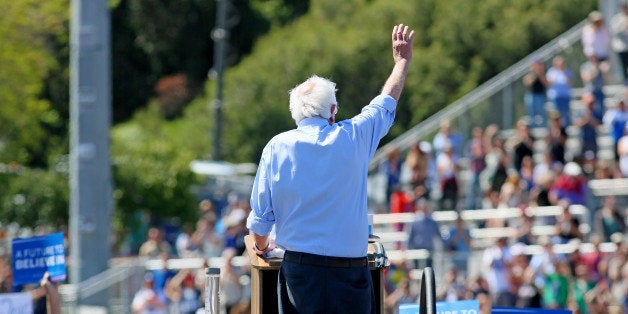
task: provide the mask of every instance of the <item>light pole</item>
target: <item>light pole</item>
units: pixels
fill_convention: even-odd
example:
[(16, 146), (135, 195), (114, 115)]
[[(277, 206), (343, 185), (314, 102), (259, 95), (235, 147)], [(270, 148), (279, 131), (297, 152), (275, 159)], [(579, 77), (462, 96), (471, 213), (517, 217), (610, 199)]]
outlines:
[(222, 137), (222, 117), (223, 95), (223, 78), (226, 40), (229, 38), (229, 32), (226, 23), (227, 0), (216, 0), (217, 4), (216, 15), (216, 26), (212, 31), (211, 36), (214, 42), (214, 63), (211, 74), (216, 76), (217, 83), (216, 86), (216, 97), (212, 103), (214, 111), (214, 131), (213, 160), (218, 161), (222, 159), (221, 143)]
[[(70, 75), (70, 204), (69, 227), (70, 249), (69, 280), (71, 284), (76, 284), (107, 270), (110, 256), (110, 221), (112, 205), (112, 187), (109, 144), (109, 133), (111, 121), (110, 17), (107, 0), (71, 0)], [(106, 305), (108, 300), (105, 292), (86, 300), (77, 300), (79, 304)]]

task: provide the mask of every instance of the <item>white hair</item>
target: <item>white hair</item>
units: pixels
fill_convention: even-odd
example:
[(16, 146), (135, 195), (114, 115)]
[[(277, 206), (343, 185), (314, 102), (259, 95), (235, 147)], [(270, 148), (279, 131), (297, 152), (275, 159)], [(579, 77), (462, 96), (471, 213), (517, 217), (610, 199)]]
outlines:
[(317, 116), (327, 119), (331, 118), (331, 107), (334, 103), (338, 108), (336, 101), (336, 84), (328, 79), (314, 75), (288, 92), (290, 96), (290, 102), (289, 106), (292, 118), (298, 123), (305, 118)]

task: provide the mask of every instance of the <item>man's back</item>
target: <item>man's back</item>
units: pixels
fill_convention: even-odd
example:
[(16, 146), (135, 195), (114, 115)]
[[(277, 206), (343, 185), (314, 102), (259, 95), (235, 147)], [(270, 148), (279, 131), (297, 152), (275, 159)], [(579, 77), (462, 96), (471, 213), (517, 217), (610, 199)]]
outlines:
[[(296, 129), (285, 132), (273, 138), (265, 148), (260, 165), (266, 168), (270, 193), (269, 199), (274, 212), (278, 245), (288, 250), (334, 256), (356, 257), (364, 255), (368, 241), (368, 233), (366, 217), (366, 170), (373, 151), (373, 138), (379, 139), (389, 129), (394, 117), (394, 110), (385, 109), (386, 105), (390, 106), (394, 100), (388, 97), (378, 97), (363, 112), (354, 119), (329, 124), (327, 120), (317, 117), (307, 118), (301, 121)], [(386, 123), (375, 122), (385, 116)]]

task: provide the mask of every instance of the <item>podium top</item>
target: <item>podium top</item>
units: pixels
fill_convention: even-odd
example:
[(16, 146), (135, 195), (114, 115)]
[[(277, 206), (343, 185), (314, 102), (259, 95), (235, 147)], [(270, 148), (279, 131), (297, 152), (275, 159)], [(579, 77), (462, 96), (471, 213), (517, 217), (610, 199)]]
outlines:
[[(246, 235), (244, 238), (247, 252), (251, 264), (253, 268), (266, 269), (277, 269), (281, 266), (282, 258), (265, 258), (256, 254), (254, 248), (254, 238), (250, 235)], [(375, 249), (375, 242), (378, 242), (379, 237), (374, 237), (369, 239), (368, 252), (369, 266), (372, 268), (376, 268), (374, 259)], [(384, 267), (388, 267), (390, 263), (386, 260)]]
[(244, 237), (246, 248), (247, 253), (249, 257), (252, 267), (257, 268), (274, 269), (278, 269), (280, 267), (282, 259), (280, 258), (264, 258), (256, 254), (254, 250), (254, 239), (251, 235), (247, 235)]

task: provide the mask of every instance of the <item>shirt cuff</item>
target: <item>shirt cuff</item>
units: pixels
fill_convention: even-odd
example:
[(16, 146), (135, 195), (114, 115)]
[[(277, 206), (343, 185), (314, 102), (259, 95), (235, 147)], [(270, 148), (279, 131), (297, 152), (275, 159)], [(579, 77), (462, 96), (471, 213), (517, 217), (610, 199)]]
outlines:
[(246, 225), (248, 229), (259, 235), (268, 235), (272, 229), (274, 222), (270, 222), (259, 218), (255, 216), (253, 212), (251, 212), (247, 219), (247, 223)]

